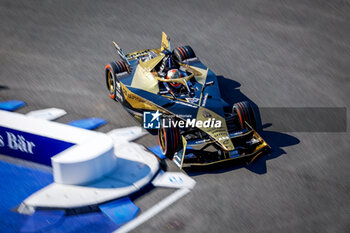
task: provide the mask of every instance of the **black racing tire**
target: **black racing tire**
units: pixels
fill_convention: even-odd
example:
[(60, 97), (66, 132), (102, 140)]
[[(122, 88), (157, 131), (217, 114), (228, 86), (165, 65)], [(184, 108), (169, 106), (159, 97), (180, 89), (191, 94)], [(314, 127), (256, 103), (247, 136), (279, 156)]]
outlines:
[(249, 102), (245, 101), (241, 101), (243, 102), (238, 102), (233, 105), (232, 112), (236, 114), (237, 114), (239, 123), (241, 128), (244, 129), (244, 128), (248, 128), (247, 123), (255, 130), (256, 130), (256, 120), (255, 116), (254, 111)]
[(173, 54), (175, 58), (176, 59), (180, 62), (183, 62), (184, 60), (196, 57), (196, 56), (193, 50), (190, 46), (186, 45), (188, 46), (184, 46), (176, 48), (173, 50)]
[(109, 95), (112, 99), (116, 100), (121, 103), (125, 102), (124, 101), (124, 98), (119, 79), (117, 78), (117, 74), (120, 73), (127, 71), (127, 68), (125, 63), (120, 61), (115, 61), (117, 62), (112, 62), (106, 65), (105, 70), (105, 75), (106, 83), (109, 94)]
[[(163, 127), (158, 130), (158, 142), (161, 149), (161, 151), (167, 158), (172, 159), (180, 143), (180, 139), (178, 127), (174, 127), (170, 126), (172, 127), (166, 128)], [(169, 125), (169, 119), (165, 119), (167, 125)]]

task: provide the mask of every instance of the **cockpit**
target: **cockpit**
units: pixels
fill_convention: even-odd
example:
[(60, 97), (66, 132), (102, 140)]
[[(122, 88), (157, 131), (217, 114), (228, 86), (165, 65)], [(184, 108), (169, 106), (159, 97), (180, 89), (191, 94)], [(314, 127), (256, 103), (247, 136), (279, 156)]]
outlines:
[[(168, 95), (173, 98), (190, 97), (194, 97), (194, 90), (192, 87), (195, 80), (193, 79), (195, 72), (187, 66), (177, 61), (169, 50), (164, 50), (160, 52), (156, 50), (146, 50), (137, 52), (133, 54), (128, 54), (127, 57), (129, 60), (133, 60), (138, 59), (138, 65), (139, 65), (152, 74), (153, 78), (157, 80), (159, 86), (159, 90), (158, 94), (163, 95)], [(167, 74), (170, 70), (177, 70), (181, 73), (181, 77), (169, 79)]]

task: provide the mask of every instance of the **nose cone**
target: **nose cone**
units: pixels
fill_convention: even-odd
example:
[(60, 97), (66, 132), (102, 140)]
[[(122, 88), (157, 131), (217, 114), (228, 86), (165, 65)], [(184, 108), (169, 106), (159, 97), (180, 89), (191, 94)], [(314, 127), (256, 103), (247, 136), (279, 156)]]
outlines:
[(229, 151), (234, 150), (234, 147), (231, 140), (230, 139), (226, 124), (226, 122), (224, 118), (212, 111), (208, 109), (201, 107), (200, 107), (198, 111), (198, 113), (196, 119), (197, 123), (199, 121), (203, 122), (202, 127), (197, 127), (209, 135), (213, 138), (221, 145), (223, 149)]

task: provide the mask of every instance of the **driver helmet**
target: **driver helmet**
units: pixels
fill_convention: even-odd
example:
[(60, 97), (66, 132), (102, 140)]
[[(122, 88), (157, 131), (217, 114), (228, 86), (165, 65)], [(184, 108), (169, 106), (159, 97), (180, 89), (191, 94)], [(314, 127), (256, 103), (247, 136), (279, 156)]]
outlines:
[[(171, 69), (167, 72), (166, 79), (177, 79), (182, 77), (182, 76), (178, 69)], [(181, 85), (181, 83), (176, 83), (170, 82), (170, 85), (174, 87), (179, 88)]]

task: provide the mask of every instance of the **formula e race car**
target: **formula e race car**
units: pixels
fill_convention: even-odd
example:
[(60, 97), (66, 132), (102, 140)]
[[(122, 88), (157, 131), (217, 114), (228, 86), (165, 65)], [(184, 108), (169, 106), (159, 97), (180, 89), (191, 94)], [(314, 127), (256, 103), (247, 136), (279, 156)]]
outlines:
[(157, 49), (146, 49), (130, 53), (125, 55), (122, 49), (114, 42), (113, 43), (122, 61), (110, 62), (105, 68), (105, 78), (110, 97), (123, 105), (129, 113), (142, 123), (144, 128), (153, 134), (157, 134), (160, 147), (163, 154), (174, 161), (180, 168), (184, 165), (207, 165), (219, 162), (245, 157), (251, 162), (259, 155), (270, 148), (266, 142), (256, 133), (256, 121), (253, 109), (249, 103), (245, 101), (235, 103), (232, 107), (228, 105), (221, 97), (216, 75), (199, 60), (190, 46), (177, 47), (171, 52), (170, 41), (163, 31), (161, 47)]

